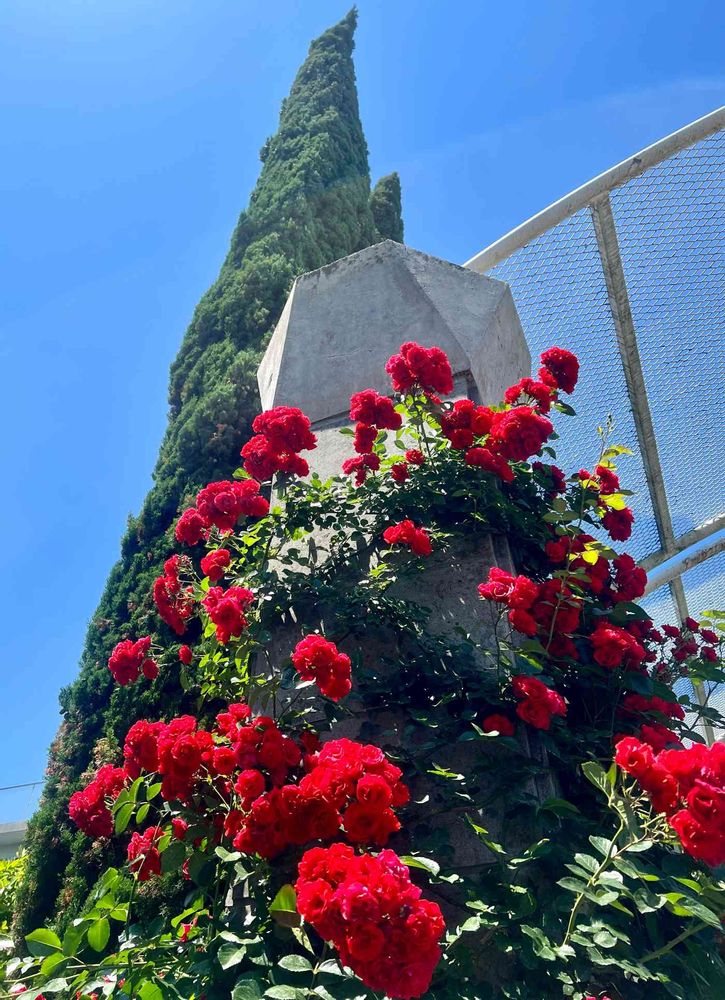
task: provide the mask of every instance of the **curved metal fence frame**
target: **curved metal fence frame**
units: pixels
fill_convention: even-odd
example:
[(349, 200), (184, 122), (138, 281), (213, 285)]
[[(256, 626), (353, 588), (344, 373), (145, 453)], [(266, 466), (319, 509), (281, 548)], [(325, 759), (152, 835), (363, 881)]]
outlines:
[[(625, 383), (660, 547), (648, 552), (639, 562), (648, 574), (647, 597), (667, 584), (680, 622), (689, 616), (688, 603), (682, 577), (685, 572), (725, 550), (725, 510), (680, 535), (675, 532), (645, 380), (617, 229), (610, 195), (637, 177), (725, 129), (725, 107), (721, 107), (623, 161), (557, 201), (466, 261), (464, 266), (479, 273), (488, 273), (529, 245), (578, 213), (590, 215)], [(704, 704), (708, 696), (700, 684), (694, 685), (697, 698)], [(714, 739), (713, 728), (706, 724), (704, 730), (708, 743)]]
[(612, 191), (692, 145), (725, 128), (725, 106), (671, 134), (608, 170), (554, 203), (466, 261), (463, 266), (480, 273), (486, 273), (540, 236), (583, 209), (590, 209), (621, 360), (661, 548), (648, 554), (640, 563), (649, 573), (647, 594), (668, 583), (681, 621), (689, 615), (681, 574), (725, 549), (725, 511), (677, 538), (674, 531), (642, 368), (610, 196)]

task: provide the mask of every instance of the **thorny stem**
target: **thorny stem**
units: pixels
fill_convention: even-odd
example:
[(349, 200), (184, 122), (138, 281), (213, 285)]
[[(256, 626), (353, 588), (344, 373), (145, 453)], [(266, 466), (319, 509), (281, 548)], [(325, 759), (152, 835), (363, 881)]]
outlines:
[(639, 964), (643, 965), (651, 962), (659, 958), (672, 950), (684, 940), (708, 926), (704, 921), (699, 921), (692, 926), (684, 930), (678, 935), (666, 944), (658, 949), (647, 954), (639, 960)]
[[(609, 845), (607, 853), (604, 859), (589, 879), (587, 883), (586, 889), (589, 890), (598, 882), (599, 878), (609, 865), (616, 853), (616, 843), (624, 828), (624, 819), (621, 819), (617, 830)], [(566, 932), (562, 943), (562, 947), (568, 943), (573, 932), (578, 914), (581, 907), (586, 896), (586, 892), (580, 892), (577, 896), (574, 905), (570, 914)]]

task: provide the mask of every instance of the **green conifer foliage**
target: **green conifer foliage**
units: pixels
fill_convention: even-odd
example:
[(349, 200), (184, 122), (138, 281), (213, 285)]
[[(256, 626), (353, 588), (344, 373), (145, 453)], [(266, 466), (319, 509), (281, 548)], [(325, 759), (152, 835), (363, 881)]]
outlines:
[(378, 232), (383, 239), (389, 239), (400, 243), (404, 242), (404, 229), (402, 215), (400, 176), (395, 172), (378, 179), (370, 197), (370, 205), (375, 225)]
[(82, 835), (74, 833), (67, 818), (67, 800), (88, 768), (118, 757), (118, 741), (135, 719), (169, 716), (185, 704), (176, 669), (163, 669), (154, 685), (114, 686), (106, 661), (118, 640), (159, 630), (150, 599), (150, 586), (172, 548), (172, 526), (179, 509), (204, 483), (226, 477), (251, 429), (251, 421), (259, 408), (255, 373), (266, 341), (278, 318), (294, 277), (379, 241), (371, 205), (367, 147), (360, 120), (352, 54), (357, 12), (353, 11), (314, 41), (281, 109), (278, 131), (262, 148), (263, 167), (247, 209), (241, 214), (218, 278), (199, 303), (171, 369), (169, 422), (153, 475), (154, 483), (137, 517), (131, 517), (121, 545), (121, 556), (111, 572), (87, 636), (77, 680), (60, 694), (64, 721), (51, 748), (46, 787), (40, 806), (29, 826), (27, 873), (19, 894), (15, 931), (21, 935), (55, 915), (61, 925), (77, 913), (93, 880), (109, 861), (103, 848), (88, 849)]

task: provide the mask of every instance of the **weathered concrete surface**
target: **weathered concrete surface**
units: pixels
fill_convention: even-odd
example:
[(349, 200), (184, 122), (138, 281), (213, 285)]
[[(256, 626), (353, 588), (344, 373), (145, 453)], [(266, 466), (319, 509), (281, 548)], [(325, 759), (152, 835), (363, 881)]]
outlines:
[(530, 370), (530, 356), (508, 285), (387, 240), (297, 278), (259, 370), (258, 379), (264, 410), (279, 405), (297, 405), (317, 424), (342, 415), (346, 420), (351, 393), (370, 387), (389, 395), (390, 383), (384, 369), (385, 362), (406, 341), (414, 340), (425, 346), (438, 346), (448, 353), (453, 372), (471, 385), (467, 394), (489, 403), (500, 399), (505, 388)]
[[(530, 372), (530, 357), (508, 286), (393, 242), (381, 243), (297, 279), (261, 365), (258, 378), (264, 409), (280, 405), (299, 406), (311, 419), (319, 441), (316, 450), (304, 453), (312, 468), (324, 477), (340, 472), (343, 460), (353, 454), (351, 439), (337, 432), (349, 423), (349, 399), (353, 393), (370, 386), (383, 394), (392, 393), (384, 363), (406, 340), (442, 348), (448, 354), (454, 374), (453, 398), (467, 397), (489, 404), (500, 400), (506, 387)], [(400, 577), (389, 594), (427, 609), (426, 631), (453, 648), (460, 638), (455, 629), (463, 628), (474, 640), (482, 670), (490, 661), (485, 654), (494, 644), (489, 608), (478, 597), (476, 585), (487, 577), (492, 564), (515, 570), (506, 537), (472, 533), (429, 557), (422, 572)], [(335, 736), (371, 740), (393, 752), (409, 748), (409, 718), (395, 703), (399, 638), (391, 628), (377, 628), (373, 620), (363, 640), (353, 635), (340, 641), (341, 649), (357, 657), (359, 677), (383, 675), (391, 694), (384, 708), (364, 704), (355, 685), (346, 706), (351, 715), (335, 726)], [(492, 856), (461, 815), (445, 811), (439, 785), (424, 774), (413, 779), (413, 799), (430, 796), (421, 816), (427, 827), (444, 829), (450, 840), (449, 855), (440, 861), (469, 870), (489, 864)], [(333, 634), (331, 610), (313, 601), (275, 628), (267, 650), (273, 664), (287, 660), (301, 635), (311, 631)], [(487, 755), (476, 742), (453, 742), (443, 762), (473, 786), (486, 786), (491, 779), (480, 769), (504, 767), (509, 748), (498, 762), (495, 741), (487, 741)], [(502, 829), (501, 816), (478, 817), (495, 839), (518, 840), (517, 831)], [(322, 719), (322, 702), (309, 687), (303, 691), (282, 691), (278, 697), (307, 701)], [(364, 558), (359, 566), (347, 565), (341, 575), (340, 586), (354, 586), (369, 570)], [(399, 848), (406, 849), (406, 837), (417, 828), (416, 810), (411, 805)], [(452, 899), (443, 902), (454, 921), (469, 913)], [(540, 752), (522, 732), (520, 742), (522, 755), (535, 756)], [(327, 541), (324, 532), (315, 537), (315, 548), (324, 560)], [(552, 789), (532, 787), (531, 793), (546, 797)]]

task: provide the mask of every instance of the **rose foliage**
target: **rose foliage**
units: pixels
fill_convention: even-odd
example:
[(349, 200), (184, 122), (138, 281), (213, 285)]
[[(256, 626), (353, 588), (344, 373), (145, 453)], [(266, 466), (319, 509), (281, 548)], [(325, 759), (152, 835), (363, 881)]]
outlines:
[[(142, 696), (149, 687), (176, 673), (195, 712), (134, 722), (119, 749), (99, 747), (97, 767), (69, 799), (69, 815), (97, 858), (122, 845), (124, 865), (109, 867), (62, 937), (51, 927), (31, 932), (4, 963), (0, 997), (278, 999), (565, 997), (586, 1000), (723, 996), (721, 921), (725, 891), (717, 870), (725, 861), (725, 746), (708, 741), (723, 720), (693, 686), (721, 683), (722, 614), (657, 629), (641, 605), (647, 575), (615, 542), (627, 541), (634, 520), (615, 463), (625, 453), (604, 427), (592, 467), (567, 476), (556, 465), (554, 420), (574, 413), (562, 396), (576, 390), (578, 359), (560, 347), (544, 352), (536, 379), (522, 378), (496, 407), (443, 399), (454, 388), (449, 360), (439, 348), (407, 343), (387, 362), (391, 395), (364, 388), (351, 399), (350, 453), (339, 476), (324, 482), (309, 469), (317, 441), (307, 416), (291, 406), (258, 415), (238, 469), (190, 497), (175, 526), (179, 547), (152, 586), (161, 629), (120, 641), (107, 663), (116, 683)], [(434, 625), (436, 609), (424, 605), (461, 558), (480, 568), (479, 585), (457, 596), (466, 608), (453, 630)]]

